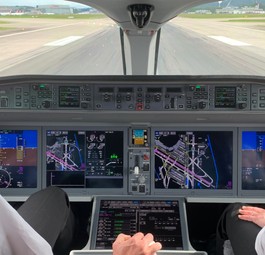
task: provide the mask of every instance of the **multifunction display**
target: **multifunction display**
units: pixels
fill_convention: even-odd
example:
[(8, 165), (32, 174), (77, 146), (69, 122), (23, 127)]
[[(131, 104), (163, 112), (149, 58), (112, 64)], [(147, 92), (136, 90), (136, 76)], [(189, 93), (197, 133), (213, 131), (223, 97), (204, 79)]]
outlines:
[(60, 86), (59, 89), (59, 106), (62, 107), (77, 107), (77, 109), (80, 105), (80, 90), (79, 86)]
[(47, 186), (52, 185), (68, 188), (123, 188), (123, 150), (124, 146), (123, 137), (123, 131), (89, 130), (48, 130), (46, 133), (46, 170)]
[(183, 250), (183, 244), (181, 224), (179, 205), (178, 201), (160, 200), (139, 200), (135, 199), (129, 200), (106, 200), (102, 199), (100, 205), (98, 216), (96, 242), (95, 249), (111, 249), (113, 242), (120, 233), (131, 235), (135, 234), (137, 232), (141, 232), (145, 234), (152, 233), (157, 241), (161, 242), (163, 249)]
[(235, 108), (236, 106), (236, 87), (216, 87), (215, 90), (215, 107), (218, 108)]
[(233, 131), (191, 131), (157, 130), (154, 133), (154, 152), (155, 160), (154, 165), (155, 169), (154, 173), (155, 177), (155, 189), (232, 189), (233, 161)]

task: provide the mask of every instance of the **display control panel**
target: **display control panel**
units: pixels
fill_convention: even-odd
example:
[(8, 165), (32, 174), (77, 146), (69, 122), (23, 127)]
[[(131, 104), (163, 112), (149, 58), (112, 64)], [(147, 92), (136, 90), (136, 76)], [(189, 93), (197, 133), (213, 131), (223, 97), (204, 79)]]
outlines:
[(129, 130), (129, 135), (128, 166), (128, 178), (129, 176), (128, 185), (128, 194), (136, 194), (141, 195), (150, 194), (151, 177), (150, 172), (151, 174), (150, 161), (150, 128), (146, 127), (130, 127)]
[(127, 82), (117, 78), (117, 81), (104, 81), (95, 83), (94, 81), (79, 81), (75, 82), (70, 79), (66, 81), (51, 81), (48, 79), (43, 81), (23, 81), (6, 84), (3, 82), (0, 83), (0, 109), (41, 110), (59, 110), (108, 111), (173, 111), (255, 111), (265, 110), (265, 83), (259, 82), (236, 82), (233, 80), (225, 82), (215, 81), (170, 81), (157, 81), (147, 82), (133, 81)]

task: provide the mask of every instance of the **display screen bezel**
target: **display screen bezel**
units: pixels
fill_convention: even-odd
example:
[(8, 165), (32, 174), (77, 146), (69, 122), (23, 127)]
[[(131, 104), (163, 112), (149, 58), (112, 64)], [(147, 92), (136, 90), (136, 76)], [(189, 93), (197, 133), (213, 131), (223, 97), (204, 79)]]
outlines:
[(146, 197), (142, 196), (130, 196), (126, 195), (128, 196), (117, 197), (119, 196), (95, 196), (93, 203), (92, 216), (90, 232), (90, 238), (87, 247), (92, 250), (95, 250), (96, 247), (98, 224), (101, 200), (109, 200), (124, 201), (128, 200), (132, 201), (139, 200), (149, 201), (153, 200), (170, 201), (177, 201), (179, 205), (180, 218), (181, 230), (182, 236), (183, 250), (188, 250), (192, 249), (192, 247), (189, 241), (187, 225), (187, 216), (186, 211), (185, 200), (183, 197), (161, 196), (150, 196)]

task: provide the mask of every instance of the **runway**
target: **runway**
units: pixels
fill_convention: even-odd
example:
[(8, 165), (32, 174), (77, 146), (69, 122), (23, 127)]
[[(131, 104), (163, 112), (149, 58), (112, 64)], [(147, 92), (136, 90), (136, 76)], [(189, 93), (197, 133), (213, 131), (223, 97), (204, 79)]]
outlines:
[[(43, 21), (34, 25), (26, 24), (21, 25), (21, 30), (12, 33), (0, 35), (0, 47), (3, 52), (0, 57), (0, 76), (26, 74), (84, 75), (118, 75), (123, 74), (121, 58), (121, 49), (119, 35), (119, 28), (110, 20), (96, 20), (92, 21), (82, 20), (67, 20), (65, 21)], [(237, 24), (233, 25), (224, 22), (202, 21), (181, 18), (177, 18), (170, 22), (162, 28), (158, 62), (158, 74), (163, 75), (247, 75), (265, 75), (265, 32), (254, 27), (241, 27)]]

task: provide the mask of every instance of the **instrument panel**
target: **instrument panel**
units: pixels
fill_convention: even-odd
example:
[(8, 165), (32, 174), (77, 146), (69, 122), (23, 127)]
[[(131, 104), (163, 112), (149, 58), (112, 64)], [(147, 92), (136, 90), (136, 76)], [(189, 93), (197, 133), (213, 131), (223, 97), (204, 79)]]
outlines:
[(187, 80), (180, 77), (168, 78), (166, 77), (157, 79), (153, 77), (145, 78), (134, 78), (129, 80), (127, 77), (118, 76), (109, 78), (109, 80), (90, 78), (78, 79), (63, 77), (64, 78), (48, 77), (43, 78), (39, 77), (31, 78), (21, 77), (21, 79), (5, 80), (3, 77), (0, 81), (0, 109), (14, 109), (39, 111), (44, 110), (65, 110), (69, 111), (73, 110), (90, 111), (142, 111), (146, 112), (151, 111), (176, 112), (205, 111), (261, 111), (265, 109), (265, 96), (264, 81), (259, 79), (246, 79), (242, 81), (235, 77), (229, 78), (225, 80), (210, 78), (196, 78)]
[[(265, 81), (263, 77), (213, 77), (113, 76), (98, 77), (34, 76), (0, 77), (0, 123), (2, 127), (0, 155), (2, 188), (7, 185), (11, 189), (23, 188), (32, 191), (48, 185), (58, 185), (69, 190), (71, 195), (102, 194), (98, 187), (107, 189), (112, 194), (144, 195), (149, 194), (174, 194), (176, 189), (180, 195), (199, 196), (209, 196), (208, 190), (215, 190), (214, 196), (235, 196), (245, 191), (236, 186), (246, 179), (237, 179), (239, 168), (244, 170), (244, 174), (255, 172), (253, 166), (240, 161), (243, 154), (239, 148), (244, 147), (240, 139), (243, 128), (253, 127), (254, 131), (264, 132), (263, 116), (265, 107)], [(34, 182), (22, 178), (29, 169), (43, 169), (33, 178)], [(38, 133), (35, 143), (28, 144), (32, 136), (26, 135), (31, 129)], [(32, 163), (25, 157), (34, 152), (38, 154), (38, 161)], [(14, 154), (14, 162), (4, 162), (6, 153)], [(116, 144), (120, 150), (113, 151), (107, 148), (115, 148)], [(107, 139), (117, 133), (117, 138)], [(226, 178), (219, 178), (221, 172)], [(252, 148), (260, 148), (253, 143)], [(73, 184), (67, 180), (77, 180)], [(224, 168), (227, 172), (219, 170)], [(254, 195), (260, 196), (256, 191)]]

